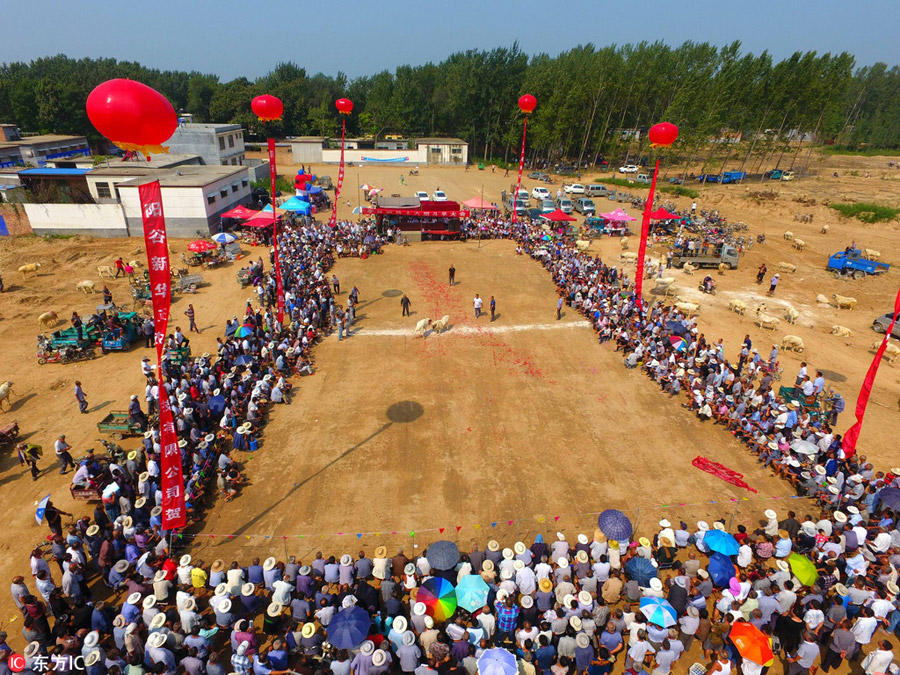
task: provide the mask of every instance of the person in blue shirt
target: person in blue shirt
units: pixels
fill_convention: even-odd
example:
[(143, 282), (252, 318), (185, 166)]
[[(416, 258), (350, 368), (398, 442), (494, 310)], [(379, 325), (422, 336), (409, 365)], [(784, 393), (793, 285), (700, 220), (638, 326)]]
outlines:
[(556, 648), (550, 645), (546, 635), (540, 635), (539, 637), (540, 647), (536, 650), (535, 655), (538, 667), (543, 671), (548, 671), (555, 661), (556, 657)]

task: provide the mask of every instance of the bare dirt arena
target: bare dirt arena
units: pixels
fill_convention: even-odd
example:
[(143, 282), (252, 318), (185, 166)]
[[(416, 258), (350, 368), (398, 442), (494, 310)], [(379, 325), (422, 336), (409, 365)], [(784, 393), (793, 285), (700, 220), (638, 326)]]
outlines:
[[(512, 241), (389, 246), (381, 257), (341, 260), (335, 268), (344, 298), (354, 284), (360, 289), (361, 306), (352, 337), (340, 343), (333, 334), (315, 349), (316, 376), (296, 379), (292, 404), (273, 409), (258, 453), (236, 453), (252, 483), (234, 503), (216, 503), (203, 524), (179, 542), (204, 558), (246, 559), (263, 554), (309, 556), (317, 549), (337, 553), (379, 545), (412, 547), (449, 536), (465, 547), (493, 536), (506, 541), (539, 533), (592, 531), (596, 512), (612, 506), (628, 511), (641, 534), (650, 533), (660, 517), (690, 522), (721, 517), (751, 525), (771, 506), (786, 512), (791, 490), (764, 470), (722, 428), (700, 423), (638, 372), (625, 370), (611, 345), (599, 345), (593, 332), (571, 308), (556, 321), (556, 289), (538, 262), (515, 255)], [(746, 333), (763, 353), (788, 332), (804, 338), (805, 353), (782, 355), (786, 383), (791, 383), (801, 360), (825, 371), (826, 380), (844, 394), (849, 408), (838, 421), (839, 432), (849, 426), (858, 390), (873, 353), (872, 318), (890, 310), (898, 284), (895, 270), (878, 279), (835, 281), (823, 270), (828, 255), (855, 241), (893, 263), (900, 240), (897, 223), (870, 226), (840, 218), (820, 201), (850, 197), (900, 206), (897, 171), (883, 178), (822, 178), (775, 186), (782, 194), (769, 201), (755, 202), (741, 185), (708, 187), (697, 201), (768, 235), (768, 243), (751, 249), (737, 270), (717, 278), (721, 291), (715, 297), (697, 293), (698, 279), (676, 271), (684, 299), (700, 300), (701, 328), (710, 339), (723, 338), (731, 358)], [(98, 446), (96, 424), (109, 410), (125, 409), (129, 395), (144, 391), (139, 364), (143, 346), (80, 364), (38, 366), (34, 355), (38, 315), (53, 308), (66, 323), (73, 309), (88, 315), (100, 300), (74, 291), (76, 281), (97, 278), (96, 266), (140, 256), (138, 240), (47, 240), (23, 236), (0, 243), (0, 267), (8, 291), (0, 296), (0, 379), (13, 381), (12, 410), (0, 412), (0, 425), (18, 419), (24, 439), (44, 445), (41, 479), (33, 483), (8, 445), (0, 458), (0, 507), (7, 523), (0, 545), (0, 580), (27, 570), (27, 550), (47, 534), (33, 519), (34, 502), (49, 492), (59, 507), (80, 516), (89, 514), (94, 506), (72, 501), (52, 458), (52, 442), (62, 432), (77, 451)], [(172, 308), (175, 325), (191, 301), (204, 334), (193, 339), (194, 354), (212, 350), (227, 318), (239, 312), (248, 295), (238, 287), (233, 266), (203, 274), (210, 283), (193, 296), (179, 296)], [(387, 192), (443, 188), (451, 199), (467, 199), (481, 192), (495, 201), (512, 178), (475, 170), (425, 169), (404, 188), (397, 187), (401, 168), (360, 169), (358, 180), (388, 186)], [(900, 369), (884, 363), (879, 373), (859, 447), (880, 469), (895, 467)], [(802, 313), (796, 327), (783, 321), (774, 334), (727, 310), (729, 300), (738, 296), (753, 308), (765, 291), (754, 283), (756, 267), (765, 260), (772, 272), (780, 260), (797, 265), (797, 273), (784, 275), (776, 298), (767, 300), (771, 312), (787, 300)], [(691, 466), (695, 456), (704, 455), (742, 473), (756, 494), (734, 487)], [(413, 338), (415, 322), (447, 315), (451, 325), (444, 334)], [(852, 312), (815, 303), (819, 293), (855, 296), (860, 302)], [(474, 319), (473, 294), (497, 298), (498, 317)], [(350, 169), (338, 215), (349, 218), (348, 198), (356, 206), (355, 173)], [(590, 250), (608, 260), (619, 256), (618, 240), (595, 241)], [(71, 389), (80, 378), (91, 407), (80, 417)], [(801, 253), (780, 237), (788, 229), (808, 243)], [(27, 262), (42, 262), (38, 275), (23, 279), (16, 269)], [(840, 339), (827, 333), (835, 323), (851, 328), (854, 336)], [(411, 298), (413, 315), (402, 319), (399, 300), (403, 291)], [(126, 281), (109, 282), (117, 301), (128, 297)], [(0, 620), (14, 615), (9, 598), (0, 598)], [(814, 224), (793, 222), (797, 212), (814, 212)], [(813, 208), (792, 201), (800, 195), (818, 198)], [(457, 268), (457, 285), (446, 283), (449, 264)], [(171, 244), (178, 256), (188, 241)]]

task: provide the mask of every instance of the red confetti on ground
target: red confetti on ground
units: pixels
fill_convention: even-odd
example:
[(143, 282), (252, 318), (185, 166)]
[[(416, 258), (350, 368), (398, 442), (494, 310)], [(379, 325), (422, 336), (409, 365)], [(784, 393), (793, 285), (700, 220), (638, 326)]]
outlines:
[(746, 489), (754, 493), (758, 491), (749, 486), (743, 479), (743, 475), (705, 457), (698, 456), (692, 461), (692, 465), (738, 487)]

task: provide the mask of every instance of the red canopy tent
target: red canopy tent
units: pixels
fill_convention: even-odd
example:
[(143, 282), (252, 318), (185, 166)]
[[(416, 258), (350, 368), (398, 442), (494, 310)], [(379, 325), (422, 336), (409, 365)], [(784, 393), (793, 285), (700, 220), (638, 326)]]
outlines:
[(679, 215), (671, 213), (662, 208), (660, 208), (655, 211), (652, 211), (649, 215), (651, 220), (669, 220), (678, 219), (681, 217)]
[(557, 209), (549, 213), (543, 214), (542, 213), (541, 218), (554, 222), (569, 222), (574, 221), (577, 219), (558, 209)]
[(500, 210), (497, 206), (489, 202), (478, 196), (476, 196), (469, 200), (462, 202), (463, 205), (471, 209), (490, 210)]
[(221, 217), (239, 219), (245, 220), (251, 218), (259, 213), (259, 212), (240, 205), (222, 214)]

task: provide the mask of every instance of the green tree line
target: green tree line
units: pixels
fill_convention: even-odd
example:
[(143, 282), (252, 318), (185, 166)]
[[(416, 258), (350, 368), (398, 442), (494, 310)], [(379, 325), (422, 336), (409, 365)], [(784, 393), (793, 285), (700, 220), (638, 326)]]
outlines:
[[(777, 63), (767, 51), (756, 55), (742, 52), (739, 41), (723, 47), (689, 41), (675, 48), (660, 42), (613, 46), (582, 45), (557, 55), (525, 55), (518, 46), (455, 53), (438, 64), (406, 65), (350, 80), (344, 75), (311, 74), (295, 63), (280, 63), (269, 73), (253, 81), (242, 77), (224, 83), (217, 76), (191, 71), (161, 71), (114, 59), (71, 59), (62, 55), (0, 65), (0, 122), (11, 122), (28, 131), (82, 134), (97, 139), (83, 106), (91, 89), (108, 78), (125, 77), (139, 80), (167, 95), (175, 109), (193, 113), (195, 120), (242, 124), (250, 135), (337, 135), (341, 123), (333, 102), (344, 95), (356, 104), (348, 122), (348, 134), (380, 137), (389, 132), (413, 136), (458, 136), (469, 142), (471, 158), (517, 158), (522, 122), (516, 100), (525, 91), (536, 95), (539, 105), (529, 120), (529, 156), (551, 160), (566, 158), (592, 164), (601, 156), (627, 155), (639, 150), (646, 141), (622, 130), (645, 128), (665, 118), (681, 128), (679, 150), (685, 158), (702, 157), (703, 147), (724, 130), (743, 132), (745, 142), (728, 152), (736, 155), (770, 147), (774, 152), (800, 152), (783, 142), (807, 133), (826, 142), (854, 148), (864, 146), (900, 148), (900, 68), (881, 63), (857, 70), (852, 54), (797, 52)], [(286, 107), (282, 120), (263, 126), (249, 108), (252, 98), (265, 92), (280, 97)]]

